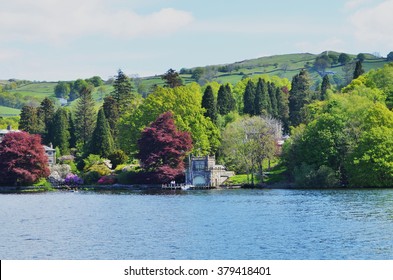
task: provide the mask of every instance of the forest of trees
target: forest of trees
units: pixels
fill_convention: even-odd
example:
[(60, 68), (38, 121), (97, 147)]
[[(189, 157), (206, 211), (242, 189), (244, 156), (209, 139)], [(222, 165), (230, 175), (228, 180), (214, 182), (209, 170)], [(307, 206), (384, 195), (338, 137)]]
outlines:
[[(39, 134), (44, 144), (52, 144), (56, 147), (60, 163), (70, 165), (70, 172), (83, 178), (90, 183), (117, 181), (121, 183), (145, 182), (166, 183), (181, 176), (186, 155), (215, 155), (218, 161), (240, 174), (247, 174), (249, 183), (263, 182), (265, 163), (278, 158), (281, 166), (286, 167), (283, 179), (302, 187), (327, 187), (350, 186), (385, 187), (390, 186), (393, 178), (393, 134), (393, 64), (387, 64), (383, 68), (365, 73), (362, 67), (362, 57), (358, 56), (350, 83), (342, 89), (333, 87), (328, 74), (323, 76), (322, 83), (315, 87), (307, 71), (303, 68), (291, 80), (274, 76), (260, 75), (245, 77), (236, 84), (209, 82), (202, 86), (196, 83), (184, 84), (177, 72), (171, 68), (162, 76), (165, 86), (154, 86), (146, 98), (136, 92), (129, 77), (119, 70), (113, 82), (113, 91), (104, 98), (102, 105), (97, 104), (92, 95), (93, 88), (101, 86), (103, 82), (98, 76), (89, 81), (79, 80), (72, 83), (60, 82), (55, 89), (57, 96), (76, 101), (74, 107), (58, 107), (47, 97), (37, 106), (26, 105), (22, 107), (19, 128), (31, 134)], [(290, 136), (281, 149), (277, 144), (284, 134)], [(344, 64), (348, 62), (348, 57), (341, 55), (333, 62)], [(334, 61), (332, 57), (321, 57), (316, 63), (322, 64), (322, 59)]]

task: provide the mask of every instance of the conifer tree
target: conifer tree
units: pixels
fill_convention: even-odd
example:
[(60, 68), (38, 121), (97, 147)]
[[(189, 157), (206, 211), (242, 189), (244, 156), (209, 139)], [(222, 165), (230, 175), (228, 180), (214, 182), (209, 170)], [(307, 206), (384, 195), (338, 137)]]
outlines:
[(38, 133), (41, 131), (40, 124), (38, 117), (37, 108), (31, 106), (26, 105), (22, 107), (20, 116), (19, 125), (19, 129), (29, 133), (34, 134)]
[(226, 91), (227, 95), (228, 103), (228, 113), (235, 110), (236, 108), (236, 101), (233, 95), (231, 87), (229, 83), (228, 82), (225, 86)]
[(250, 80), (249, 80), (246, 86), (243, 99), (244, 104), (243, 113), (245, 114), (254, 115), (255, 113), (255, 106), (254, 108), (255, 100), (255, 88), (254, 83)]
[(69, 114), (67, 110), (65, 108), (61, 107), (56, 112), (53, 118), (53, 146), (59, 148), (61, 155), (66, 155), (70, 153), (70, 139), (69, 124), (68, 122), (69, 118)]
[(268, 86), (263, 79), (259, 78), (257, 84), (255, 92), (254, 110), (255, 110), (254, 114), (257, 115), (264, 115), (271, 114), (271, 105), (270, 98), (268, 94)]
[(283, 125), (283, 129), (285, 133), (289, 133), (289, 106), (288, 93), (287, 88), (281, 89), (277, 87), (276, 89), (277, 109), (278, 116), (281, 121), (282, 121)]
[(274, 83), (270, 83), (269, 81), (268, 86), (268, 91), (271, 107), (271, 114), (274, 118), (278, 118), (278, 107), (276, 93), (276, 87)]
[(228, 113), (228, 105), (227, 94), (226, 89), (224, 85), (221, 85), (218, 91), (217, 102), (217, 110), (219, 114), (224, 115)]
[(179, 74), (175, 70), (171, 68), (161, 77), (165, 82), (167, 87), (174, 88), (180, 86), (184, 85), (183, 84), (182, 80)]
[(92, 87), (87, 85), (81, 92), (80, 98), (77, 101), (75, 113), (75, 130), (77, 138), (77, 143), (82, 145), (83, 149), (87, 148), (87, 144), (90, 140), (94, 129), (95, 121), (95, 117), (96, 113), (94, 108), (95, 104), (94, 100), (92, 96)]
[(111, 96), (108, 96), (104, 98), (103, 109), (110, 128), (111, 133), (113, 138), (116, 139), (117, 137), (117, 124), (119, 120), (119, 112), (116, 100)]
[(206, 112), (204, 114), (205, 117), (209, 117), (213, 122), (216, 122), (217, 118), (217, 111), (216, 104), (212, 88), (209, 84), (209, 86), (207, 86), (204, 92), (202, 99), (202, 108), (205, 108)]
[(353, 79), (357, 79), (360, 76), (365, 73), (365, 72), (362, 66), (362, 63), (359, 59), (356, 63), (354, 72), (353, 77)]
[(69, 129), (70, 137), (69, 144), (70, 148), (76, 148), (77, 142), (76, 132), (75, 123), (71, 113), (69, 113), (68, 116)]
[(38, 116), (40, 123), (41, 121), (43, 131), (42, 132), (42, 140), (44, 144), (49, 145), (49, 143), (53, 142), (52, 123), (53, 118), (55, 114), (55, 108), (53, 102), (47, 97), (43, 99), (44, 100), (40, 103), (40, 107), (38, 109)]
[(116, 100), (116, 104), (118, 108), (118, 111), (120, 115), (124, 114), (131, 105), (134, 98), (134, 96), (132, 93), (132, 86), (131, 81), (128, 76), (123, 73), (122, 70), (118, 70), (118, 73), (113, 84), (114, 90), (112, 93), (113, 98)]
[(105, 116), (104, 110), (102, 106), (98, 113), (96, 125), (90, 142), (90, 148), (89, 150), (90, 154), (94, 154), (99, 155), (104, 158), (106, 158), (113, 153), (114, 149), (114, 142), (111, 134), (109, 125), (107, 120)]
[(327, 99), (327, 90), (331, 88), (330, 80), (329, 79), (328, 75), (325, 75), (323, 78), (321, 86), (321, 89), (320, 100), (322, 100), (322, 101)]
[(310, 83), (310, 79), (307, 71), (303, 69), (300, 73), (294, 76), (292, 80), (292, 84), (291, 89), (289, 95), (289, 109), (290, 125), (294, 126), (298, 126), (303, 121), (302, 110), (304, 106), (309, 102), (311, 98)]

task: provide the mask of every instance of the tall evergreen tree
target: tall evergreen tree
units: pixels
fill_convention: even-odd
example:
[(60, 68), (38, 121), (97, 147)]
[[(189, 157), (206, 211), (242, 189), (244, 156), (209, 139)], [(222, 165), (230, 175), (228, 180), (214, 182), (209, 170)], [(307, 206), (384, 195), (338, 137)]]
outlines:
[(106, 158), (114, 151), (114, 142), (111, 134), (109, 125), (107, 120), (105, 116), (104, 110), (102, 106), (98, 113), (97, 118), (96, 126), (94, 130), (90, 144), (90, 154), (95, 154), (100, 156)]
[(70, 148), (76, 148), (77, 143), (77, 139), (76, 132), (75, 123), (71, 113), (69, 113), (68, 116), (69, 129), (70, 137), (69, 144)]
[(264, 115), (271, 114), (271, 104), (270, 99), (268, 93), (268, 86), (263, 79), (259, 78), (257, 84), (255, 92), (254, 110), (255, 110), (254, 114), (257, 115)]
[(322, 101), (327, 99), (327, 90), (331, 88), (330, 80), (329, 79), (328, 75), (325, 75), (323, 78), (321, 86), (320, 100), (322, 100)]
[(70, 153), (70, 138), (69, 125), (68, 121), (69, 119), (69, 115), (68, 111), (64, 108), (60, 107), (56, 112), (53, 118), (53, 143), (54, 147), (58, 147), (62, 155), (66, 155)]
[(278, 116), (282, 123), (283, 123), (283, 127), (284, 133), (289, 133), (289, 104), (287, 88), (281, 89), (277, 87), (276, 89), (277, 109)]
[(78, 100), (76, 105), (75, 116), (75, 129), (77, 138), (77, 142), (82, 145), (83, 149), (87, 148), (87, 144), (90, 140), (94, 129), (96, 112), (95, 111), (95, 104), (94, 100), (92, 96), (92, 87), (87, 85), (81, 92), (80, 98)]
[(134, 98), (134, 96), (132, 93), (132, 86), (131, 81), (128, 76), (124, 74), (121, 70), (118, 70), (118, 73), (113, 84), (114, 90), (112, 93), (113, 98), (116, 100), (116, 103), (118, 107), (118, 111), (120, 115), (124, 114), (129, 108), (131, 105)]
[(171, 68), (161, 77), (165, 82), (167, 87), (174, 88), (180, 86), (184, 85), (183, 84), (182, 80), (179, 74), (175, 70)]
[(276, 87), (274, 83), (270, 83), (269, 81), (268, 86), (268, 91), (271, 107), (271, 115), (276, 118), (278, 118), (279, 117), (278, 112), (278, 104), (276, 93)]
[(255, 86), (254, 84), (250, 79), (247, 83), (244, 94), (243, 100), (244, 104), (243, 113), (245, 114), (254, 115), (255, 113), (255, 106), (254, 108), (255, 100)]
[(117, 107), (117, 102), (112, 96), (108, 96), (104, 98), (103, 109), (110, 128), (111, 133), (113, 138), (116, 139), (118, 134), (117, 129), (117, 124), (119, 120), (120, 115), (119, 114), (118, 105)]
[(50, 99), (46, 97), (40, 104), (40, 106), (38, 109), (38, 117), (43, 127), (42, 136), (42, 140), (44, 144), (49, 145), (53, 140), (52, 125), (52, 121), (55, 114), (55, 109), (54, 104)]
[(216, 122), (217, 118), (217, 111), (216, 104), (212, 88), (210, 85), (208, 85), (205, 90), (202, 99), (202, 108), (205, 108), (206, 110), (205, 114), (204, 112), (205, 117), (209, 117), (213, 122)]
[(26, 105), (22, 107), (20, 116), (19, 125), (19, 129), (29, 133), (31, 134), (35, 134), (40, 133), (41, 129), (37, 111), (37, 108), (31, 106)]
[(224, 115), (228, 114), (229, 113), (230, 105), (229, 95), (227, 89), (224, 85), (221, 85), (218, 91), (217, 102), (217, 110), (219, 114)]
[(226, 91), (227, 95), (228, 103), (228, 108), (229, 112), (234, 111), (236, 108), (236, 101), (233, 95), (231, 87), (229, 83), (228, 82), (225, 86)]
[(357, 79), (360, 76), (365, 73), (365, 72), (362, 66), (362, 63), (359, 59), (356, 63), (354, 72), (353, 77), (353, 79)]
[(292, 80), (292, 84), (291, 89), (289, 95), (289, 110), (290, 124), (292, 126), (298, 126), (303, 121), (302, 110), (304, 106), (309, 102), (311, 98), (310, 83), (310, 79), (307, 71), (303, 69), (300, 73), (294, 76)]

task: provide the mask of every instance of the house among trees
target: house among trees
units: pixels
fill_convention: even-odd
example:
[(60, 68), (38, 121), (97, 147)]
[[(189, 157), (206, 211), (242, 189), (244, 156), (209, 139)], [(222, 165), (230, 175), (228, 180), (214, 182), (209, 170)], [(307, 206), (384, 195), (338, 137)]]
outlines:
[(203, 186), (216, 187), (221, 185), (230, 177), (235, 175), (233, 171), (227, 171), (223, 165), (216, 165), (214, 156), (196, 157), (192, 156), (189, 161), (188, 166), (185, 173), (186, 179), (186, 184), (196, 186)]
[[(42, 145), (48, 158), (48, 162), (49, 166), (56, 164), (56, 152), (53, 148), (52, 143), (50, 146)], [(0, 132), (0, 142), (1, 142), (3, 138), (7, 133), (14, 132), (20, 132), (20, 130), (12, 130), (11, 126), (8, 126), (7, 129), (1, 129)]]

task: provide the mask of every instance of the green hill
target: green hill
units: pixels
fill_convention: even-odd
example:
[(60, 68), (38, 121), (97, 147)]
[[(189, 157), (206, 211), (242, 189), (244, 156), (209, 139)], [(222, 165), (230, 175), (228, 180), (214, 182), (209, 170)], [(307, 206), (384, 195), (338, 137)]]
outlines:
[[(188, 69), (184, 68), (179, 71), (182, 78), (185, 83), (196, 82), (203, 84), (209, 81), (216, 81), (220, 83), (230, 83), (235, 84), (243, 78), (262, 74), (273, 75), (291, 80), (301, 69), (306, 68), (309, 72), (315, 86), (319, 85), (325, 72), (331, 76), (331, 83), (339, 87), (344, 86), (349, 78), (350, 80), (353, 70), (348, 66), (342, 66), (337, 60), (340, 54), (333, 51), (328, 51), (321, 54), (316, 54), (304, 53), (277, 55), (245, 60), (237, 62), (225, 64), (190, 68)], [(0, 81), (0, 85), (8, 92), (14, 94), (16, 98), (21, 99), (30, 97), (38, 102), (47, 97), (51, 97), (55, 98), (54, 89), (57, 84), (56, 82), (40, 82), (18, 81), (10, 80), (8, 81)], [(150, 77), (146, 77), (134, 80), (134, 89), (145, 96), (150, 92), (152, 87), (156, 85), (163, 85), (164, 83), (160, 75)], [(363, 67), (365, 71), (380, 68), (387, 63), (386, 59), (369, 54), (364, 54), (365, 58), (363, 62)], [(97, 102), (101, 103), (104, 96), (114, 90), (111, 85), (106, 84), (100, 88), (96, 88), (93, 95)], [(323, 55), (335, 58), (325, 69), (317, 71), (314, 65), (316, 58)], [(348, 54), (349, 58), (353, 63), (356, 59), (356, 55)], [(11, 89), (6, 89), (7, 86), (13, 85)], [(6, 111), (3, 107), (1, 111)], [(199, 71), (199, 75), (195, 74)]]

